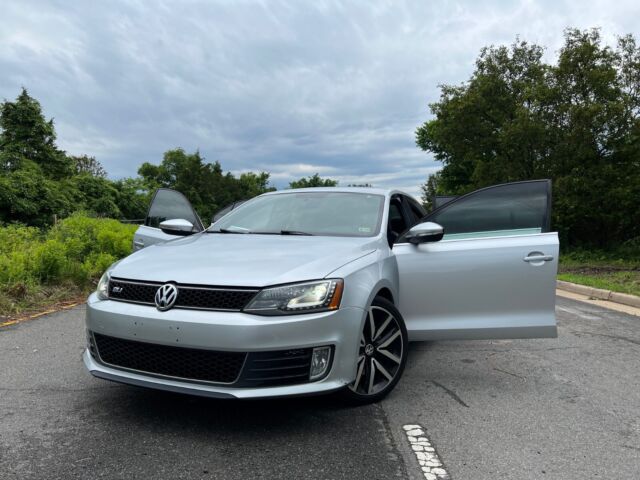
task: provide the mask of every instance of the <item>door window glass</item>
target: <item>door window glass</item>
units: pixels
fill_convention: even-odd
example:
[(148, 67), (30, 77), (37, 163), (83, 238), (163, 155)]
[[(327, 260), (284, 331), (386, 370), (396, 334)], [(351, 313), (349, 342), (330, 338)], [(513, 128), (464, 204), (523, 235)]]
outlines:
[(166, 220), (175, 219), (182, 219), (187, 220), (193, 224), (198, 230), (202, 230), (201, 222), (193, 210), (187, 199), (180, 193), (176, 191), (167, 189), (159, 189), (154, 197), (145, 222), (147, 226), (158, 228), (160, 223)]
[(430, 214), (425, 220), (437, 223), (444, 227), (445, 239), (486, 236), (528, 234), (548, 231), (549, 217), (548, 207), (550, 181), (538, 181), (513, 183), (491, 187), (477, 191), (453, 201)]
[(389, 230), (397, 236), (402, 233), (407, 229), (407, 225), (404, 217), (402, 211), (402, 205), (399, 197), (393, 197), (391, 201), (389, 209)]
[(412, 226), (420, 222), (420, 220), (424, 217), (426, 213), (423, 208), (419, 206), (419, 205), (416, 201), (409, 197), (404, 197), (406, 205), (407, 205), (408, 209), (407, 209), (410, 215), (411, 225)]

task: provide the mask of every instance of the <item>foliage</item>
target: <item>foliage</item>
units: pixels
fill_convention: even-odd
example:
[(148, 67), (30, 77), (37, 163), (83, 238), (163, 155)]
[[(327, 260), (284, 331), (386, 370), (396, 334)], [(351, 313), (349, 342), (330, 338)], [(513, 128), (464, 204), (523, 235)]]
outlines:
[(440, 176), (440, 172), (436, 172), (428, 177), (426, 182), (421, 186), (421, 199), (423, 206), (427, 212), (433, 211), (434, 205), (435, 197), (440, 194), (438, 187)]
[(95, 177), (106, 178), (107, 173), (101, 164), (95, 157), (91, 157), (86, 155), (82, 155), (80, 156), (73, 156), (69, 157), (72, 162), (74, 166), (75, 173), (80, 174), (88, 174)]
[(56, 136), (53, 120), (45, 120), (40, 104), (23, 89), (14, 102), (5, 101), (0, 106), (0, 222), (19, 222), (36, 226), (50, 225), (57, 219), (63, 218), (78, 210), (86, 210), (101, 216), (121, 217), (125, 215), (134, 215), (136, 219), (144, 215), (148, 194), (140, 185), (133, 191), (128, 182), (112, 182), (106, 178), (106, 172), (95, 158), (87, 156), (68, 156), (55, 145)]
[(416, 140), (419, 147), (434, 154), (444, 165), (438, 175), (424, 185), (423, 190), (428, 196), (434, 193), (458, 195), (492, 184), (529, 179), (552, 178), (554, 187), (554, 225), (565, 245), (606, 248), (640, 235), (640, 50), (632, 36), (621, 37), (615, 49), (603, 45), (599, 31), (570, 29), (565, 32), (565, 42), (556, 65), (543, 62), (543, 48), (519, 40), (509, 47), (489, 47), (482, 50), (471, 78), (463, 85), (442, 85), (440, 100), (430, 106), (435, 118), (416, 129)]
[(229, 204), (239, 200), (247, 199), (274, 189), (269, 186), (269, 174), (265, 172), (257, 173), (246, 173), (237, 178), (230, 173), (224, 173), (219, 162), (207, 163), (198, 151), (191, 154), (186, 153), (182, 148), (166, 151), (160, 166), (147, 163), (142, 164), (138, 172), (150, 191), (160, 187), (171, 188), (179, 191), (186, 196), (203, 219), (209, 219), (219, 210)]
[(320, 177), (318, 173), (314, 174), (314, 175), (294, 181), (290, 182), (289, 187), (293, 189), (296, 188), (324, 187), (334, 187), (338, 185), (338, 181), (328, 178), (324, 179)]
[(23, 88), (21, 93), (14, 102), (5, 101), (0, 107), (0, 169), (4, 171), (14, 171), (30, 164), (37, 166), (47, 177), (59, 179), (68, 176), (72, 170), (72, 164), (63, 151), (59, 150), (55, 144), (56, 137), (53, 120), (46, 121), (42, 114), (39, 102), (28, 95), (27, 91)]
[(68, 284), (72, 285), (79, 291), (91, 287), (110, 264), (130, 253), (133, 235), (137, 226), (125, 225), (115, 220), (94, 218), (81, 214), (74, 214), (44, 232), (37, 228), (14, 224), (0, 227), (0, 306), (6, 314), (15, 312), (20, 304), (28, 303), (28, 296), (44, 288)]

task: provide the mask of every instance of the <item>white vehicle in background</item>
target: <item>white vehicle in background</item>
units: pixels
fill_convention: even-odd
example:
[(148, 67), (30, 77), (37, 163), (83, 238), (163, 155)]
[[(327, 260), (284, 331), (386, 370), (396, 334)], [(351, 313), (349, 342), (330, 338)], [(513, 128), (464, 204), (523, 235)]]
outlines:
[(393, 389), (403, 373), (409, 340), (433, 340), (556, 337), (555, 282), (559, 244), (557, 234), (549, 231), (551, 197), (549, 180), (540, 180), (493, 186), (456, 198), (428, 215), (412, 197), (399, 191), (368, 188), (324, 188), (276, 191), (262, 195), (232, 209), (206, 229), (189, 203), (179, 192), (161, 189), (155, 196), (144, 224), (135, 234), (136, 248), (146, 247), (110, 267), (87, 302), (88, 347), (83, 356), (86, 367), (94, 376), (135, 385), (213, 397), (248, 398), (312, 394), (339, 390), (351, 401), (365, 403), (380, 400)]

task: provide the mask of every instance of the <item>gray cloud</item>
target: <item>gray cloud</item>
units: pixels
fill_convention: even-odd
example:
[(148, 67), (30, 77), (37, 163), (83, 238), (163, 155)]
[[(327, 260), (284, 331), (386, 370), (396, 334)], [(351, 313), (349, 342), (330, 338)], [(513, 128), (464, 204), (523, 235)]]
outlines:
[(347, 2), (332, 1), (288, 2), (266, 1), (204, 2), (13, 2), (3, 5), (3, 26), (0, 33), (0, 96), (13, 99), (24, 84), (43, 104), (46, 115), (55, 117), (61, 146), (71, 153), (96, 155), (113, 177), (133, 175), (141, 161), (159, 162), (164, 151), (177, 146), (190, 150), (199, 149), (209, 161), (220, 160), (224, 168), (235, 172), (263, 169), (271, 172), (275, 184), (282, 187), (291, 179), (317, 172), (340, 179), (341, 183), (369, 182), (379, 186), (401, 187), (417, 194), (419, 184), (440, 165), (414, 145), (414, 129), (429, 117), (428, 104), (438, 98), (438, 83), (459, 83), (469, 76), (479, 49), (487, 44), (511, 43), (516, 35), (549, 46), (547, 53), (551, 58), (561, 45), (563, 28), (601, 26), (606, 39), (614, 42), (616, 34), (638, 33), (638, 2), (576, 2), (493, 1), (468, 3), (379, 1)]

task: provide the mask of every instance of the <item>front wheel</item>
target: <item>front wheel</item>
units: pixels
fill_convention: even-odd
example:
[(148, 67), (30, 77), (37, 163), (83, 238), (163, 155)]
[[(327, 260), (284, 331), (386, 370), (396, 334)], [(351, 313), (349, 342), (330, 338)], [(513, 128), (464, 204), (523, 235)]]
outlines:
[(408, 336), (404, 321), (400, 313), (392, 303), (383, 297), (376, 297), (369, 308), (360, 338), (359, 350), (357, 359), (356, 377), (353, 383), (342, 391), (343, 396), (350, 402), (361, 404), (372, 403), (384, 398), (395, 386), (402, 375), (406, 362), (408, 351)]

